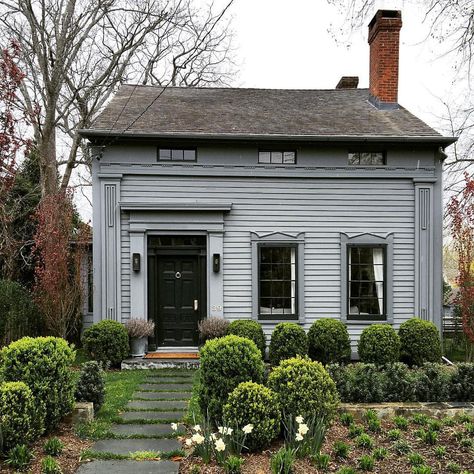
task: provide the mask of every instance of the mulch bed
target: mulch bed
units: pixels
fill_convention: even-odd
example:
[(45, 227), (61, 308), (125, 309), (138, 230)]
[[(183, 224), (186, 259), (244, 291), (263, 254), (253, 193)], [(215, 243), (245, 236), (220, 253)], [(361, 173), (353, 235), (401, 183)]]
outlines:
[[(461, 447), (454, 435), (456, 431), (463, 431), (462, 425), (448, 426), (443, 426), (435, 445), (429, 445), (418, 439), (415, 435), (415, 431), (423, 427), (411, 423), (407, 431), (401, 431), (403, 437), (410, 445), (413, 451), (423, 456), (426, 465), (432, 468), (434, 474), (443, 474), (450, 472), (447, 468), (447, 464), (451, 462), (457, 463), (463, 469), (474, 473), (474, 448)], [(337, 422), (332, 425), (327, 434), (322, 452), (332, 455), (328, 471), (317, 470), (308, 459), (297, 460), (294, 467), (294, 474), (323, 474), (324, 471), (333, 473), (344, 466), (358, 467), (358, 460), (362, 455), (371, 453), (371, 451), (356, 447), (353, 439), (348, 437), (348, 428)], [(387, 432), (392, 429), (396, 428), (390, 420), (383, 420), (380, 433), (373, 433), (367, 430), (364, 431), (373, 438), (375, 448), (387, 448), (388, 456), (384, 460), (376, 461), (373, 473), (412, 474), (412, 468), (407, 460), (407, 455), (395, 452), (393, 448), (394, 442), (388, 439)], [(242, 474), (270, 474), (270, 457), (282, 446), (282, 442), (276, 442), (267, 450), (261, 453), (244, 455), (245, 462), (242, 469)], [(193, 465), (200, 465), (200, 474), (223, 474), (224, 470), (214, 464), (204, 465), (200, 458), (189, 456), (181, 461), (180, 474), (190, 474)], [(335, 441), (343, 441), (351, 446), (348, 460), (336, 460), (332, 452), (332, 447)], [(440, 460), (434, 455), (434, 451), (437, 446), (446, 446), (446, 456)]]
[[(81, 451), (90, 447), (94, 441), (85, 440), (81, 439), (75, 435), (74, 428), (70, 425), (63, 422), (54, 433), (42, 437), (34, 443), (31, 447), (35, 457), (28, 471), (33, 474), (41, 474), (41, 461), (46, 456), (43, 451), (43, 446), (46, 440), (52, 437), (56, 437), (60, 439), (64, 445), (63, 453), (56, 458), (62, 470), (63, 474), (74, 474), (79, 466), (79, 458)], [(12, 474), (16, 472), (15, 470), (10, 468), (4, 463), (0, 461), (0, 473), (7, 473)]]

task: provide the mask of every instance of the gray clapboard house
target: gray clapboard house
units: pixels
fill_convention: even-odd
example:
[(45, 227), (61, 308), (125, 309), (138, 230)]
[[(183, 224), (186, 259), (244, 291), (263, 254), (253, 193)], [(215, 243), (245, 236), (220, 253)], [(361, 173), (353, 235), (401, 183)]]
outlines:
[(94, 276), (93, 320), (110, 319), (125, 322), (131, 317), (156, 320), (156, 336), (150, 339), (150, 348), (198, 345), (197, 321), (210, 317), (257, 319), (268, 336), (278, 321), (295, 321), (307, 328), (318, 318), (331, 317), (346, 322), (354, 343), (368, 323), (384, 322), (398, 326), (413, 315), (442, 324), (442, 166), (445, 148), (455, 140), (442, 136), (397, 103), (400, 18), (399, 11), (379, 11), (369, 25), (370, 63), (370, 88), (357, 89), (357, 78), (345, 76), (334, 90), (290, 90), (156, 87), (124, 85), (89, 129), (80, 131), (89, 140), (93, 157), (93, 248)]

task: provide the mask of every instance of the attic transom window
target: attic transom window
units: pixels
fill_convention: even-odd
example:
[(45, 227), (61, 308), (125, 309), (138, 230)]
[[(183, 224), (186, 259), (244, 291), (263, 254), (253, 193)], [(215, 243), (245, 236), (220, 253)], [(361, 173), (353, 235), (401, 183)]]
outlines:
[(356, 166), (378, 166), (385, 165), (385, 152), (349, 152), (348, 157), (348, 164)]
[(296, 164), (296, 151), (271, 150), (260, 150), (258, 156), (258, 163), (265, 164)]
[(168, 148), (158, 148), (158, 161), (174, 161), (178, 162), (187, 161), (196, 161), (196, 149)]

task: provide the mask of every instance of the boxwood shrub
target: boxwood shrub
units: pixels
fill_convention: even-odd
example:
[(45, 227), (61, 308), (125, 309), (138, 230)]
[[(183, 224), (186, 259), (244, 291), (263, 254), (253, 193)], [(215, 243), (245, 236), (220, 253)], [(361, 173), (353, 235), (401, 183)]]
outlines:
[(55, 428), (64, 416), (71, 412), (74, 402), (74, 391), (75, 387), (73, 374), (70, 368), (75, 359), (75, 352), (64, 339), (53, 337), (42, 337), (34, 338), (26, 337), (12, 343), (0, 351), (0, 359), (2, 363), (1, 372), (5, 381), (17, 381), (24, 382), (31, 390), (38, 404), (44, 403), (45, 412), (45, 427), (48, 431)]
[(224, 407), (224, 415), (225, 425), (236, 428), (241, 429), (248, 424), (253, 424), (253, 431), (247, 435), (245, 442), (245, 446), (252, 451), (265, 448), (277, 437), (280, 431), (280, 409), (276, 394), (270, 389), (262, 385), (252, 382), (243, 382), (237, 386), (229, 396), (226, 404)]
[(350, 340), (347, 328), (341, 321), (334, 319), (326, 318), (315, 321), (310, 328), (308, 334), (309, 355), (311, 359), (319, 361), (324, 364), (335, 363), (342, 363), (348, 361), (351, 355), (351, 351)]
[(311, 418), (315, 416), (321, 418), (328, 422), (332, 419), (339, 403), (339, 399), (335, 383), (321, 363), (312, 361), (307, 358), (296, 357), (282, 361), (279, 366), (273, 369), (269, 376), (268, 386), (277, 393), (285, 420), (289, 416), (300, 416)]
[(389, 324), (373, 324), (363, 329), (358, 346), (358, 351), (361, 361), (381, 365), (398, 361), (400, 353), (400, 340), (395, 330)]
[(280, 361), (298, 356), (306, 356), (308, 352), (308, 341), (306, 333), (302, 327), (295, 323), (280, 323), (276, 325), (271, 337), (271, 340), (269, 348), (269, 357), (272, 365), (278, 365)]
[(399, 334), (401, 345), (401, 360), (411, 365), (416, 365), (420, 366), (425, 362), (440, 362), (442, 353), (441, 350), (441, 343), (438, 328), (431, 322), (417, 318), (413, 318), (402, 323), (399, 330)]
[(117, 367), (129, 354), (129, 339), (127, 331), (124, 325), (118, 322), (109, 320), (103, 320), (93, 325), (84, 331), (82, 338), (82, 343), (84, 348), (90, 357), (95, 360), (104, 364), (110, 364)]
[(7, 382), (0, 384), (0, 425), (1, 429), (0, 446), (0, 451), (7, 452), (19, 443), (30, 443), (41, 435), (44, 430), (44, 407), (36, 402), (30, 389), (24, 382)]
[(264, 364), (260, 352), (254, 342), (246, 338), (233, 335), (207, 341), (200, 351), (200, 364), (201, 382), (198, 389), (200, 405), (204, 415), (208, 415), (211, 421), (216, 424), (221, 423), (223, 407), (229, 395), (240, 383), (250, 381), (261, 383), (264, 375)]
[(75, 400), (82, 402), (92, 402), (94, 405), (94, 411), (98, 412), (104, 401), (105, 395), (105, 382), (103, 372), (98, 362), (94, 361), (88, 361), (82, 365), (80, 374), (77, 382), (75, 394)]
[(265, 350), (266, 346), (265, 337), (262, 326), (256, 321), (250, 320), (238, 320), (231, 322), (227, 330), (228, 334), (235, 335), (248, 338), (254, 342), (262, 354), (262, 358), (265, 358)]

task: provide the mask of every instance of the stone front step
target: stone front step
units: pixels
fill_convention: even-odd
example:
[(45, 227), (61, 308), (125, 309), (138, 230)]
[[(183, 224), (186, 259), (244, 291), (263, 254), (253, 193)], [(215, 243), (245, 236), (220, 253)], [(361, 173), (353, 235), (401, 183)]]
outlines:
[(121, 460), (105, 461), (99, 460), (82, 464), (76, 474), (132, 474), (178, 474), (180, 464), (169, 461), (137, 461)]
[(186, 413), (181, 411), (171, 412), (147, 411), (129, 411), (121, 414), (121, 418), (125, 421), (132, 421), (163, 420), (172, 422), (176, 422), (181, 421), (185, 414)]
[(176, 439), (112, 439), (110, 440), (101, 440), (96, 442), (91, 448), (91, 450), (104, 453), (110, 453), (118, 455), (128, 455), (131, 453), (139, 451), (150, 451), (165, 452), (177, 450), (182, 448), (181, 444)]
[(175, 433), (184, 434), (184, 426), (179, 424), (178, 431), (172, 430), (170, 422), (167, 424), (115, 424), (111, 426), (110, 431), (114, 434), (120, 436), (131, 436), (138, 435), (136, 436), (159, 437), (174, 435)]
[(126, 409), (133, 410), (167, 410), (172, 411), (176, 409), (182, 410), (187, 408), (189, 402), (178, 400), (141, 400), (139, 401), (136, 400), (128, 402)]
[(179, 384), (171, 383), (164, 383), (150, 382), (148, 379), (145, 383), (140, 385), (139, 388), (141, 390), (145, 384), (153, 390), (160, 391), (192, 391), (192, 383), (183, 383)]
[(170, 384), (185, 386), (191, 386), (193, 385), (193, 381), (192, 379), (180, 378), (182, 379), (172, 378), (174, 379), (168, 378), (149, 377), (144, 380), (144, 383), (161, 385)]
[(133, 399), (161, 400), (189, 400), (191, 397), (191, 392), (165, 392), (147, 391), (142, 392), (137, 392), (133, 395)]
[(186, 392), (191, 394), (191, 386), (186, 386), (173, 384), (172, 387), (167, 389), (164, 385), (160, 384), (152, 383), (143, 383), (138, 386), (138, 390), (144, 390), (158, 392), (167, 392), (171, 391), (176, 392), (181, 392), (179, 393)]

